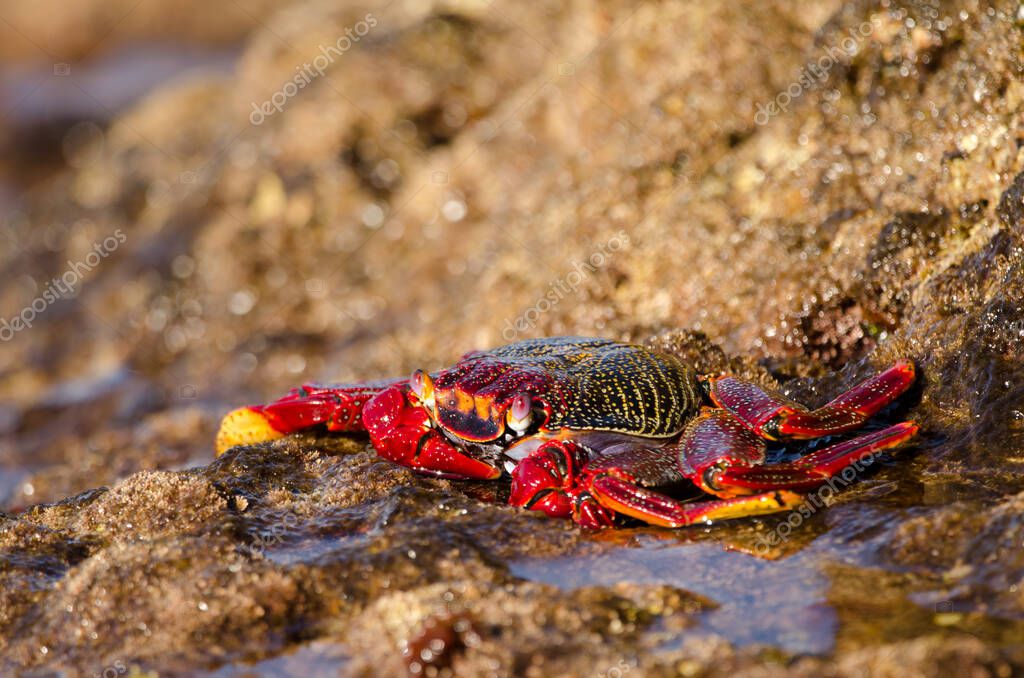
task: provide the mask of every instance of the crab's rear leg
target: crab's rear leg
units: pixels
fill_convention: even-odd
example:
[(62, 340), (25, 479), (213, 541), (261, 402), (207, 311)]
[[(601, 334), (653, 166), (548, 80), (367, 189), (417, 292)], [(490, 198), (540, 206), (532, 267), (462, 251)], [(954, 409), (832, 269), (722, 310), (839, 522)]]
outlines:
[[(748, 492), (743, 496), (683, 503), (654, 490), (665, 483), (664, 469), (671, 466), (678, 474), (676, 478), (687, 478), (706, 491), (710, 491), (703, 479), (706, 471), (734, 464), (747, 468), (755, 468), (764, 462), (766, 453), (764, 440), (755, 435), (740, 422), (724, 410), (705, 408), (684, 433), (678, 443), (657, 449), (657, 466), (634, 462), (624, 464), (613, 455), (595, 460), (588, 468), (591, 472), (590, 491), (604, 506), (651, 524), (669, 527), (679, 527), (696, 523), (767, 514), (787, 510), (800, 504), (802, 496), (783, 488), (756, 494)], [(662, 477), (651, 476), (649, 469), (659, 469)], [(623, 468), (638, 472), (627, 476), (622, 473)], [(644, 448), (638, 448), (631, 455), (643, 454)]]
[(230, 412), (222, 421), (216, 438), (216, 450), (219, 455), (236, 445), (257, 443), (280, 438), (287, 434), (323, 425), (327, 430), (345, 432), (366, 432), (361, 410), (371, 398), (389, 388), (403, 383), (408, 380), (390, 380), (385, 381), (333, 386), (310, 384), (293, 389), (285, 396), (269, 404), (243, 407)]
[(765, 390), (753, 383), (733, 376), (708, 377), (708, 388), (711, 399), (719, 406), (730, 412), (758, 435), (772, 440), (807, 439), (831, 435), (857, 428), (873, 415), (896, 399), (912, 385), (915, 379), (915, 366), (910, 360), (901, 360), (888, 369), (859, 383), (827, 404), (813, 411), (776, 393)]
[(914, 423), (906, 422), (827, 446), (790, 463), (764, 464), (765, 443), (726, 410), (707, 410), (692, 422), (683, 433), (678, 446), (680, 470), (705, 492), (724, 498), (743, 496), (771, 490), (809, 491), (824, 484), (841, 471), (883, 450), (895, 447), (909, 440), (919, 429)]
[(912, 438), (918, 432), (918, 426), (911, 422), (905, 422), (822, 448), (793, 462), (763, 466), (728, 466), (709, 475), (708, 482), (718, 489), (716, 493), (721, 496), (784, 488), (799, 491), (810, 491), (825, 484), (846, 469), (873, 456), (881, 451), (897, 447)]
[(680, 444), (681, 468), (693, 471), (691, 479), (705, 491), (721, 498), (684, 504), (640, 484), (636, 480), (610, 468), (606, 472), (588, 466), (588, 492), (601, 506), (655, 525), (677, 527), (698, 523), (768, 514), (795, 509), (806, 499), (804, 493), (823, 485), (843, 470), (883, 450), (895, 447), (905, 442), (917, 432), (917, 425), (906, 422), (826, 447), (791, 463), (763, 465), (763, 442), (736, 423), (728, 413), (720, 411), (703, 414), (688, 430)]

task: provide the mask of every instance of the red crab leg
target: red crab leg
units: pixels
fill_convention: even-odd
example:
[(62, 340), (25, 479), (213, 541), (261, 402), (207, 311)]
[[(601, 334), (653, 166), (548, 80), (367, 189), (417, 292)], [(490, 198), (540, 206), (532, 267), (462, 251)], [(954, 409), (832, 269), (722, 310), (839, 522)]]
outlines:
[(802, 495), (782, 490), (725, 499), (684, 503), (610, 474), (603, 474), (592, 478), (591, 491), (601, 504), (617, 512), (637, 518), (649, 524), (673, 528), (701, 523), (780, 512), (799, 506), (803, 499)]
[[(684, 503), (660, 493), (655, 488), (670, 485), (681, 480), (680, 467), (676, 466), (678, 447), (637, 445), (612, 454), (604, 454), (591, 460), (585, 469), (585, 486), (597, 502), (607, 509), (639, 519), (649, 524), (670, 527), (680, 527), (697, 523), (778, 512), (799, 504), (803, 497), (784, 490), (743, 497)], [(741, 463), (758, 464), (764, 459), (764, 443), (728, 414), (720, 410), (706, 410), (702, 417), (719, 425), (705, 428), (710, 435), (698, 436), (684, 435), (687, 440), (694, 440), (705, 446), (698, 453), (706, 453), (704, 465), (727, 460)], [(700, 463), (699, 454), (692, 461)], [(697, 427), (690, 425), (688, 432)]]
[[(793, 463), (764, 466), (733, 465), (722, 467), (710, 466), (709, 490), (726, 498), (690, 503), (682, 503), (613, 472), (601, 472), (589, 478), (588, 492), (603, 507), (641, 520), (650, 524), (675, 528), (698, 523), (768, 514), (797, 508), (804, 500), (804, 495), (794, 491), (807, 491), (826, 484), (830, 478), (855, 463), (879, 451), (902, 444), (917, 432), (918, 426), (906, 421), (888, 428), (823, 448)], [(735, 458), (755, 450), (741, 448), (721, 450), (723, 458)]]
[(571, 517), (583, 527), (598, 528), (612, 526), (616, 513), (633, 517), (653, 525), (668, 527), (680, 527), (697, 523), (778, 512), (798, 506), (804, 497), (791, 491), (783, 490), (732, 498), (689, 503), (680, 502), (644, 485), (668, 485), (683, 478), (674, 467), (675, 447), (634, 445), (615, 453), (593, 456), (588, 460), (586, 451), (571, 441), (549, 441), (519, 464), (514, 471), (510, 504), (543, 511), (553, 517)]
[(332, 431), (357, 432), (365, 431), (361, 415), (363, 407), (373, 396), (396, 384), (404, 383), (405, 379), (388, 381), (332, 386), (309, 384), (292, 390), (285, 396), (267, 405), (258, 405), (239, 408), (231, 412), (222, 420), (216, 441), (217, 455), (236, 445), (256, 443), (276, 439), (291, 433), (321, 425)]
[(716, 404), (732, 413), (758, 435), (770, 439), (807, 439), (835, 434), (856, 428), (907, 390), (915, 378), (915, 368), (910, 360), (901, 360), (888, 369), (860, 383), (822, 407), (811, 411), (779, 394), (766, 391), (755, 384), (732, 376), (709, 377), (710, 396)]
[(825, 447), (791, 463), (757, 466), (731, 465), (710, 473), (706, 482), (715, 488), (715, 494), (722, 496), (741, 494), (772, 489), (787, 489), (801, 491), (808, 491), (821, 486), (845, 469), (881, 451), (901, 445), (917, 433), (919, 427), (911, 422), (904, 422), (890, 427)]
[(706, 470), (717, 465), (734, 463), (749, 466), (755, 466), (763, 463), (766, 455), (766, 443), (729, 412), (721, 409), (706, 408), (686, 428), (678, 444), (678, 463), (682, 473), (707, 492), (712, 491), (702, 483), (702, 477)]
[[(618, 449), (589, 454), (575, 442), (555, 440), (546, 443), (513, 469), (510, 504), (541, 511), (552, 517), (570, 517), (583, 527), (600, 528), (613, 526), (616, 512), (656, 525), (676, 527), (717, 517), (727, 517), (724, 503), (683, 504), (644, 486), (666, 486), (683, 479), (675, 465), (675, 447), (625, 443)], [(769, 496), (736, 504), (728, 510), (738, 510), (742, 506), (746, 512), (736, 515), (751, 515), (780, 509), (781, 504), (773, 499), (775, 492)]]

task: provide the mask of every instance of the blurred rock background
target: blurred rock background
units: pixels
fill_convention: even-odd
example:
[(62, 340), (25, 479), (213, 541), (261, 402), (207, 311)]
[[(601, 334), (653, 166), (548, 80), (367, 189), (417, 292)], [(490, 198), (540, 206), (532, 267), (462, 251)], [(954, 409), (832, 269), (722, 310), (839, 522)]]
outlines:
[[(1022, 224), (1024, 209), (1024, 11), (1018, 2), (518, 3), (456, 2), (83, 2), (0, 2), (0, 322), (0, 504), (11, 510), (58, 502), (0, 522), (0, 647), (19, 665), (97, 672), (116, 661), (184, 671), (273, 658), (299, 646), (299, 659), (357, 673), (402, 663), (400, 648), (454, 589), (463, 615), (475, 621), (437, 670), (598, 674), (623, 661), (636, 674), (803, 670), (936, 672), (955, 663), (999, 673), (1021, 659), (1024, 414)], [(476, 501), (492, 492), (413, 478), (344, 441), (292, 441), (210, 464), (217, 419), (233, 405), (272, 399), (300, 381), (375, 378), (442, 366), (470, 349), (567, 332), (645, 341), (781, 383), (811, 404), (903, 354), (919, 362), (923, 384), (904, 411), (926, 427), (921, 446), (850, 491), (769, 568), (719, 547), (772, 529), (772, 519), (671, 537), (630, 530), (618, 541)], [(762, 598), (707, 601), (715, 574), (681, 582), (664, 573), (629, 591), (614, 588), (665, 538), (679, 563), (698, 553)], [(626, 573), (557, 595), (514, 564), (537, 551), (572, 560), (596, 553)], [(295, 513), (285, 541), (301, 555), (275, 558), (238, 546)], [(823, 575), (832, 583), (789, 617), (770, 614), (771, 585), (787, 595)], [(163, 613), (188, 625), (150, 637), (162, 590), (178, 591), (184, 603)], [(754, 604), (745, 622), (783, 629), (758, 635), (721, 621)], [(795, 641), (814, 613), (825, 615), (825, 638)], [(209, 622), (193, 617), (204, 595), (220, 602)], [(68, 277), (74, 290), (51, 301), (54, 282)], [(353, 584), (351, 570), (396, 587)], [(499, 617), (511, 597), (525, 601), (509, 619)], [(433, 564), (400, 556), (419, 549)]]

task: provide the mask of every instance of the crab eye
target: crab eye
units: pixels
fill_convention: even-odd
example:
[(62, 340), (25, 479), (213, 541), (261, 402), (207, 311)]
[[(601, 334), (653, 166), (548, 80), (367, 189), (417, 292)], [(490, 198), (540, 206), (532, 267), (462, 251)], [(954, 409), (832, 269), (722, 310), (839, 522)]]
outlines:
[(410, 378), (410, 388), (421, 401), (426, 402), (432, 399), (433, 393), (433, 383), (428, 374), (421, 369), (415, 371)]
[(521, 433), (528, 429), (531, 423), (532, 417), (532, 398), (527, 394), (518, 394), (513, 400), (508, 412), (507, 417), (508, 425), (517, 432)]

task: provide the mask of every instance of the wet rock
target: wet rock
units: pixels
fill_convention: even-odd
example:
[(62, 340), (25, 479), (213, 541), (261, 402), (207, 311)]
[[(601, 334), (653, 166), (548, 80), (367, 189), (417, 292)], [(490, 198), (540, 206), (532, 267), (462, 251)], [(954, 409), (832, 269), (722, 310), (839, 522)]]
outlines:
[[(498, 10), (471, 5), (295, 3), (251, 36), (232, 79), (213, 75), (165, 86), (105, 126), (82, 128), (68, 140), (67, 166), (16, 199), (0, 227), (0, 271), (0, 320), (14, 318), (70, 267), (82, 270), (73, 294), (46, 307), (0, 350), (0, 473), (10, 492), (0, 516), (0, 671), (97, 673), (109, 666), (186, 673), (303, 666), (355, 675), (409, 670), (402, 647), (431, 651), (423, 674), (629, 675), (1006, 673), (1021, 666), (1020, 519), (1024, 472), (1024, 238), (1024, 51), (1017, 3), (894, 4), (864, 0), (799, 8), (775, 2), (710, 6), (530, 3)], [(215, 422), (233, 406), (272, 399), (303, 380), (343, 381), (404, 374), (449, 363), (468, 349), (559, 333), (596, 334), (647, 343), (691, 361), (700, 372), (737, 372), (814, 406), (901, 356), (916, 361), (920, 383), (879, 422), (913, 419), (923, 426), (919, 444), (882, 460), (809, 517), (776, 516), (674, 532), (641, 528), (594, 534), (504, 505), (508, 485), (426, 479), (376, 458), (364, 439), (314, 433), (212, 455)], [(309, 61), (371, 14), (375, 24), (297, 94), (251, 119)], [(125, 238), (86, 270), (78, 263), (119, 229)]]

